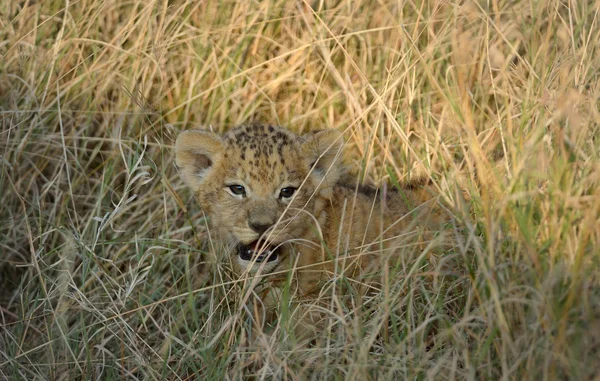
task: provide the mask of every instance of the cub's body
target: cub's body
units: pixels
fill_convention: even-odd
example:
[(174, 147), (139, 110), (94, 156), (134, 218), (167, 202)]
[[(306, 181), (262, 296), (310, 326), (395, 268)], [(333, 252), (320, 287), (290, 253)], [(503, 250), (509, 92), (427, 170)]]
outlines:
[(332, 129), (300, 136), (279, 127), (260, 125), (235, 127), (222, 136), (207, 131), (193, 130), (182, 133), (176, 142), (176, 160), (184, 179), (193, 192), (202, 209), (210, 219), (210, 228), (227, 248), (236, 273), (240, 276), (260, 274), (272, 279), (272, 283), (287, 281), (291, 274), (295, 290), (304, 295), (318, 293), (327, 282), (342, 274), (357, 279), (366, 273), (378, 269), (383, 261), (404, 245), (411, 245), (416, 238), (417, 227), (429, 221), (434, 203), (423, 189), (361, 191), (358, 187), (341, 184), (342, 167), (339, 159), (343, 142), (340, 134)]

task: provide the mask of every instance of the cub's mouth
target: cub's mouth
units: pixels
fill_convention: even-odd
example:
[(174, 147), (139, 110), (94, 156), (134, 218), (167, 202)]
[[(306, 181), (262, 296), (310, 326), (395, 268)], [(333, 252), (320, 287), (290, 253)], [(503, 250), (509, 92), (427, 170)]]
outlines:
[(247, 261), (255, 261), (256, 263), (260, 263), (266, 260), (266, 262), (272, 262), (277, 260), (279, 256), (280, 250), (279, 246), (270, 245), (262, 241), (256, 241), (252, 242), (248, 244), (238, 244), (238, 254), (241, 259)]

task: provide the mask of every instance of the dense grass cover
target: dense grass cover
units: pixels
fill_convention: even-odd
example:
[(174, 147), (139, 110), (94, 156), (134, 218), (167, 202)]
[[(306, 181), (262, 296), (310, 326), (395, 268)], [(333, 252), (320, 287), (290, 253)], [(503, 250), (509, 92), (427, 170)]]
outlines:
[[(230, 1), (2, 0), (0, 10), (0, 378), (17, 379), (238, 379), (242, 377), (305, 379), (597, 379), (600, 371), (600, 176), (599, 151), (600, 49), (600, 3), (592, 1), (313, 1)], [(175, 136), (184, 129), (211, 125), (218, 131), (252, 120), (281, 124), (297, 132), (333, 127), (345, 132), (348, 172), (367, 182), (395, 184), (419, 175), (431, 178), (443, 204), (455, 217), (445, 238), (451, 246), (408, 245), (398, 248), (400, 262), (390, 270), (383, 287), (365, 298), (350, 292), (343, 279), (326, 296), (327, 325), (320, 342), (301, 346), (287, 328), (292, 312), (283, 305), (278, 325), (258, 336), (251, 330), (250, 307), (241, 297), (244, 285), (229, 275), (226, 263), (206, 265), (213, 253), (202, 215), (175, 170), (172, 149)]]

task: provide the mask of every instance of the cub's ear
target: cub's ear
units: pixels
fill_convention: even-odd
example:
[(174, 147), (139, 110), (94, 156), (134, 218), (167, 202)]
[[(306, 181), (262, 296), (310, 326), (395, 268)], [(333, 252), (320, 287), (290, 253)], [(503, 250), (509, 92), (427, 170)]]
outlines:
[(216, 160), (220, 155), (223, 149), (223, 144), (220, 136), (212, 132), (204, 130), (187, 130), (178, 135), (175, 146), (176, 163), (180, 170), (184, 181), (192, 190), (195, 193), (198, 189), (203, 179), (210, 170)]
[(319, 191), (322, 196), (329, 198), (332, 194), (333, 187), (339, 179), (342, 171), (341, 160), (342, 156), (343, 140), (341, 133), (332, 129), (328, 129), (307, 134), (302, 136), (305, 140), (301, 147), (311, 169), (311, 174), (320, 184)]

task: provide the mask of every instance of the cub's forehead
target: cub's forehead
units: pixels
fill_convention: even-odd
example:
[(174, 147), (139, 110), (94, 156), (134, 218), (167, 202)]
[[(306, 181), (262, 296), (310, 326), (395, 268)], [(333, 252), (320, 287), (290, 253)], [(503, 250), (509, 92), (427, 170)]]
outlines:
[(270, 149), (281, 150), (287, 146), (297, 146), (299, 137), (290, 131), (279, 127), (267, 125), (253, 124), (254, 125), (240, 126), (232, 129), (226, 133), (223, 137), (227, 146), (240, 149), (242, 148), (262, 151)]
[(244, 178), (249, 181), (274, 182), (289, 180), (295, 176), (303, 177), (303, 167), (300, 152), (301, 138), (289, 131), (276, 126), (260, 125), (239, 126), (222, 135), (225, 145), (225, 155), (229, 164), (230, 174), (240, 178)]

